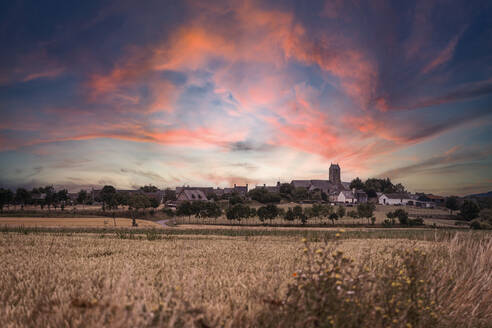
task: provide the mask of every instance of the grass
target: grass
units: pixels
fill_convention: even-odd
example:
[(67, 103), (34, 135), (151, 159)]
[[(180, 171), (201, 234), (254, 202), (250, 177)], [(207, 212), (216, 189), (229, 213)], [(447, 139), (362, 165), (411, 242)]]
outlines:
[[(98, 229), (99, 233), (88, 233), (87, 229), (45, 229), (34, 230), (6, 227), (0, 234), (0, 316), (4, 326), (137, 327), (169, 326), (174, 327), (249, 327), (254, 326), (277, 327), (410, 327), (489, 327), (492, 319), (492, 237), (486, 233), (433, 230), (316, 231), (263, 229), (146, 229), (138, 230), (122, 229), (111, 231)], [(392, 286), (393, 282), (406, 283), (407, 279), (423, 280), (422, 286)], [(346, 295), (339, 290), (355, 292)]]

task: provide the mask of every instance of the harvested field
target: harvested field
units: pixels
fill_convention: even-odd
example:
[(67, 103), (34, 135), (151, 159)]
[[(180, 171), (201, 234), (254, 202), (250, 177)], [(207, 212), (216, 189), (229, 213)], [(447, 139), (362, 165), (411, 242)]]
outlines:
[[(60, 218), (58, 217), (54, 218), (22, 217), (0, 217), (0, 226), (15, 227), (23, 226), (26, 227), (43, 227), (64, 228), (64, 227), (73, 228), (128, 228), (132, 227), (132, 220), (125, 218), (116, 218), (114, 223), (112, 218), (105, 217), (101, 218)], [(137, 219), (138, 228), (162, 228), (162, 226), (157, 223), (150, 221)]]

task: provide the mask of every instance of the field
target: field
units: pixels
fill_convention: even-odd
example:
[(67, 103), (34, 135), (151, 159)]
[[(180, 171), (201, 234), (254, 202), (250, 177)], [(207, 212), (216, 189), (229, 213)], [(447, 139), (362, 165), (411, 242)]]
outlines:
[[(63, 228), (67, 227), (76, 228), (127, 228), (132, 227), (132, 220), (125, 218), (115, 218), (115, 220), (107, 217), (103, 218), (83, 218), (85, 217), (80, 218), (44, 217), (43, 218), (37, 217), (0, 217), (0, 226), (15, 227), (23, 226), (26, 227), (52, 227)], [(161, 228), (162, 226), (155, 222), (144, 220), (136, 220), (139, 228)]]
[[(0, 235), (0, 315), (4, 327), (47, 326), (94, 327), (98, 326), (125, 327), (172, 326), (181, 327), (248, 327), (255, 326), (278, 327), (432, 327), (492, 327), (492, 235), (477, 232), (415, 231), (388, 229), (384, 231), (332, 230), (306, 232), (300, 229), (194, 229), (189, 226), (131, 233), (103, 230), (96, 233), (87, 233), (80, 229), (3, 229)], [(313, 307), (319, 306), (322, 294), (327, 305), (315, 311), (322, 323), (313, 319)], [(349, 287), (346, 297), (339, 291)], [(286, 295), (296, 295), (294, 301)], [(315, 269), (322, 268), (321, 276)], [(321, 309), (333, 309), (330, 313)], [(326, 285), (318, 285), (323, 280)]]

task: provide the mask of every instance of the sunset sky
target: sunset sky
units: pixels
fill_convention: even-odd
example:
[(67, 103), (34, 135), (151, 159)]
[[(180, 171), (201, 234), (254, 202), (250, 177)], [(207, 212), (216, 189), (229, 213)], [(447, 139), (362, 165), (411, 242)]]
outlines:
[(151, 183), (159, 187), (188, 185), (270, 184), (298, 179), (327, 179), (330, 162), (340, 163), (344, 182), (356, 177), (388, 177), (413, 191), (461, 195), (492, 190), (492, 1), (357, 1), (116, 1), (3, 1), (0, 8), (0, 185), (10, 187), (52, 184), (72, 191), (109, 184), (124, 189)]

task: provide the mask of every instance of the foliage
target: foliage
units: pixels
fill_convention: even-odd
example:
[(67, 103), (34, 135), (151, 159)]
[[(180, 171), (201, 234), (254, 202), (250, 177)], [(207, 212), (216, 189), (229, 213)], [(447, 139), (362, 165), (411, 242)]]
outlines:
[(464, 200), (464, 201), (460, 209), (460, 216), (465, 220), (470, 221), (478, 217), (480, 212), (479, 208), (475, 202), (470, 200)]
[(139, 190), (146, 193), (154, 193), (159, 191), (159, 190), (156, 186), (150, 185), (146, 185), (141, 187), (140, 188)]
[(336, 212), (338, 216), (338, 218), (342, 218), (346, 215), (346, 211), (345, 207), (341, 206), (340, 205), (337, 209), (337, 212)]
[(227, 209), (226, 214), (227, 219), (240, 221), (242, 219), (248, 218), (250, 214), (250, 207), (241, 203), (239, 203), (232, 206), (231, 206)]
[(362, 203), (357, 206), (357, 213), (359, 218), (365, 218), (369, 221), (370, 218), (372, 217), (376, 207), (375, 206), (374, 204), (370, 203)]
[(107, 185), (105, 185), (100, 192), (99, 197), (100, 197), (103, 204), (103, 212), (106, 208), (106, 206), (110, 208), (110, 209), (114, 207), (115, 206), (114, 201), (114, 195), (116, 194), (116, 190), (113, 186)]
[(459, 201), (458, 197), (454, 196), (449, 196), (451, 197), (447, 197), (445, 203), (446, 208), (448, 208), (449, 209), (451, 214), (453, 213), (451, 212), (459, 209)]
[(240, 195), (235, 192), (229, 196), (229, 205), (233, 206), (234, 205), (239, 204), (244, 202), (244, 199)]
[(257, 211), (257, 214), (260, 220), (260, 221), (264, 222), (266, 220), (272, 220), (278, 216), (279, 214), (279, 210), (277, 206), (273, 204), (269, 204), (265, 206), (261, 206)]
[(80, 204), (85, 204), (87, 202), (88, 198), (88, 194), (86, 190), (82, 189), (78, 192), (77, 197), (77, 203)]
[(364, 189), (365, 186), (361, 179), (358, 177), (357, 177), (351, 181), (350, 185), (350, 189), (355, 189), (357, 190)]
[(12, 202), (14, 198), (14, 196), (13, 192), (9, 189), (0, 188), (0, 211), (3, 212), (3, 209), (5, 205), (10, 205)]
[(265, 188), (263, 187), (259, 187), (261, 188), (256, 188), (250, 191), (249, 192), (248, 194), (250, 198), (264, 204), (273, 203), (279, 203), (281, 199), (280, 194), (276, 193), (270, 192)]

